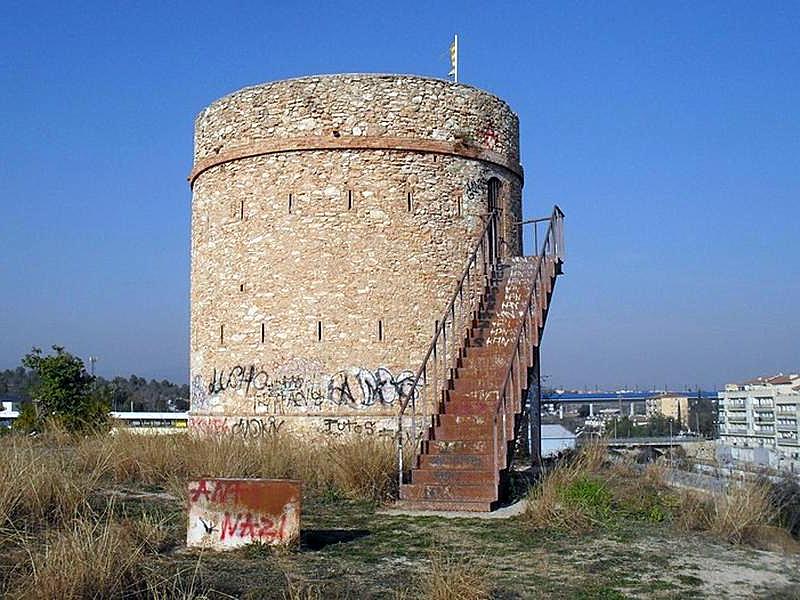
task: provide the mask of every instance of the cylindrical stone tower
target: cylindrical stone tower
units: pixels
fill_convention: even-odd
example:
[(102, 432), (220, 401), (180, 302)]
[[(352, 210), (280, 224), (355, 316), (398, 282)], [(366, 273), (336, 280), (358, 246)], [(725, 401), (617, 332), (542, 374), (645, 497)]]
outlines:
[(469, 86), (431, 78), (395, 75), (337, 75), (298, 78), (245, 88), (211, 104), (196, 119), (194, 166), (189, 179), (192, 187), (191, 348), (191, 426), (194, 430), (257, 436), (276, 431), (303, 431), (315, 435), (355, 433), (392, 435), (400, 396), (429, 346), (435, 323), (447, 304), (492, 203), (500, 210), (501, 245), (506, 255), (519, 255), (522, 175), (519, 159), (518, 120), (505, 102), (491, 94)]

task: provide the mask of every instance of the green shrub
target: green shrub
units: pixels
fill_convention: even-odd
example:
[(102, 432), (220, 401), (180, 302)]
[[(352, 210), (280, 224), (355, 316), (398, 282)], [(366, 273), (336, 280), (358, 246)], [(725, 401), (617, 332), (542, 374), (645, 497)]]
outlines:
[(561, 492), (562, 500), (570, 506), (583, 510), (591, 517), (598, 520), (607, 520), (611, 513), (611, 505), (612, 495), (604, 481), (586, 476), (581, 476), (568, 484)]

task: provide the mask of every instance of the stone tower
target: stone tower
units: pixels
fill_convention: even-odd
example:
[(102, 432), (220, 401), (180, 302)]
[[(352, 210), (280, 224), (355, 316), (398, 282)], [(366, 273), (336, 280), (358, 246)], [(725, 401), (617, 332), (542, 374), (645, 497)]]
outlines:
[(257, 436), (280, 430), (322, 435), (357, 433), (393, 436), (398, 406), (429, 346), (437, 319), (445, 308), (491, 207), (499, 210), (500, 251), (509, 258), (521, 253), (521, 191), (523, 180), (519, 159), (518, 119), (504, 101), (482, 90), (442, 80), (404, 75), (337, 75), (298, 78), (245, 88), (212, 103), (196, 118), (194, 164), (189, 179), (192, 189), (191, 300), (191, 429)]

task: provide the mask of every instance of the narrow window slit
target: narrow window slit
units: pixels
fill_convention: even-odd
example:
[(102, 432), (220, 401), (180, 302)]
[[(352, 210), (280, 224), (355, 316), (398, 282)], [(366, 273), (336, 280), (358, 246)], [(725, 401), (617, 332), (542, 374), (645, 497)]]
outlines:
[(240, 220), (243, 220), (244, 218), (244, 201), (243, 199), (240, 203), (240, 210), (239, 212)]
[(292, 193), (289, 193), (288, 198), (288, 211), (290, 215), (292, 212), (293, 198)]
[(244, 292), (244, 287), (245, 287), (243, 283), (241, 283), (239, 287), (239, 291), (242, 292)]
[(408, 212), (412, 212), (412, 194), (409, 190), (409, 192), (407, 192), (407, 208)]
[(322, 341), (322, 322), (318, 320), (317, 327), (317, 333), (318, 341)]
[(265, 325), (263, 322), (261, 325), (261, 343), (264, 343), (265, 341)]
[(352, 190), (348, 190), (348, 210), (351, 210), (353, 205)]
[(379, 341), (383, 341), (384, 337), (383, 325), (382, 320), (378, 320), (378, 339)]
[(220, 325), (219, 335), (220, 339), (220, 345), (224, 345), (224, 325)]

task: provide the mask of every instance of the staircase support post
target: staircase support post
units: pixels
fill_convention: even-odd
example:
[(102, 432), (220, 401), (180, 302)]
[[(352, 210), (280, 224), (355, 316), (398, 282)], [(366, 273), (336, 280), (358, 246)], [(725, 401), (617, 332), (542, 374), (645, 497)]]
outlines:
[(534, 350), (534, 361), (532, 377), (532, 388), (529, 396), (528, 411), (528, 448), (531, 461), (531, 465), (537, 473), (541, 467), (541, 383), (540, 360), (540, 350), (538, 344)]

